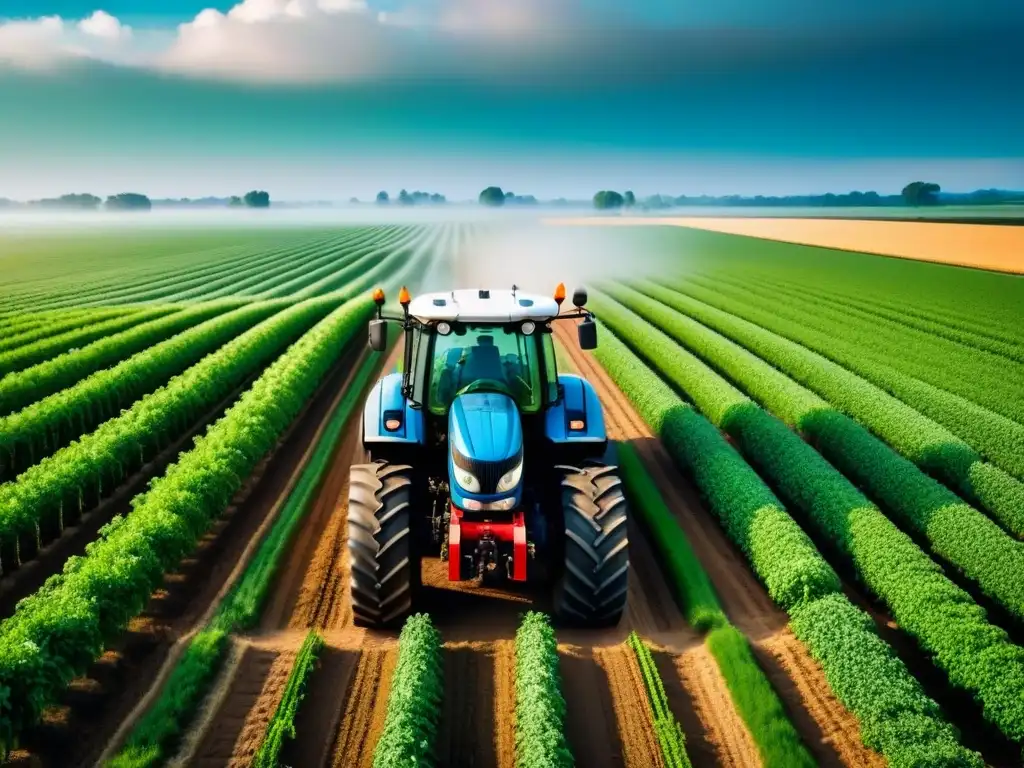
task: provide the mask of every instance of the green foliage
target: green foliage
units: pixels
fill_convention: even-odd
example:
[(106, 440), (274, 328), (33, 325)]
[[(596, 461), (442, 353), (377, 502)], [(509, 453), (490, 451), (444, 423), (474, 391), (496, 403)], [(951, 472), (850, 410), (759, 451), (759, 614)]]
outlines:
[(600, 210), (619, 209), (625, 204), (625, 199), (622, 194), (614, 191), (603, 190), (596, 193), (593, 198), (593, 204), (596, 209)]
[(871, 618), (853, 605), (843, 596), (836, 594), (797, 607), (792, 613), (791, 629), (822, 667), (829, 686), (843, 705), (858, 718), (863, 743), (884, 755), (892, 768), (981, 768), (984, 764), (980, 756), (960, 746), (956, 731), (943, 720), (937, 704), (926, 696), (918, 682), (876, 633)]
[(480, 204), (495, 207), (504, 205), (506, 196), (500, 187), (493, 186), (485, 188), (480, 194), (479, 199)]
[(298, 654), (293, 668), (289, 676), (283, 696), (268, 726), (268, 730), (252, 764), (254, 768), (277, 768), (279, 755), (286, 739), (295, 739), (295, 718), (304, 695), (307, 682), (315, 667), (318, 655), (324, 644), (323, 636), (310, 630)]
[[(829, 334), (809, 330), (805, 321), (779, 319), (778, 313), (748, 307), (715, 292), (689, 283), (678, 285), (679, 293), (643, 284), (644, 292), (722, 333), (787, 373), (792, 378), (827, 398), (833, 405), (865, 425), (908, 459), (969, 498), (977, 499), (1012, 532), (1024, 537), (1024, 486), (996, 467), (981, 467), (983, 457), (939, 423), (969, 423), (980, 409), (934, 387), (853, 354), (845, 354), (839, 330)], [(980, 427), (968, 429), (1005, 468), (1024, 477), (1024, 430), (992, 415), (976, 422)]]
[[(838, 577), (772, 492), (715, 427), (681, 400), (676, 394), (612, 333), (601, 328), (601, 342), (594, 354), (664, 444), (679, 466), (690, 475), (731, 539), (746, 555), (774, 601), (787, 610), (799, 602), (839, 591), (840, 585)], [(685, 354), (674, 344), (662, 349), (653, 340), (654, 328), (621, 324), (629, 341), (645, 344), (645, 354), (661, 356), (670, 361), (682, 360)], [(591, 299), (590, 305), (605, 322), (612, 303), (597, 297)], [(618, 333), (621, 325), (610, 327)]]
[(84, 309), (58, 313), (39, 313), (38, 318), (30, 317), (23, 322), (5, 329), (0, 341), (0, 352), (5, 352), (66, 333), (79, 331), (91, 325), (117, 318), (123, 318), (134, 313), (137, 309), (117, 308), (104, 308), (102, 309)]
[(407, 619), (399, 638), (399, 658), (391, 682), (383, 731), (374, 750), (373, 768), (407, 768), (411, 766), (431, 766), (437, 764), (434, 752), (444, 691), (442, 644), (441, 637), (427, 614), (415, 614)]
[(640, 668), (652, 713), (652, 718), (666, 768), (691, 768), (692, 764), (686, 752), (684, 734), (681, 727), (670, 710), (664, 686), (649, 649), (634, 630), (627, 641), (635, 653)]
[(530, 610), (523, 618), (515, 637), (515, 732), (516, 752), (515, 759), (517, 768), (570, 768), (575, 764), (565, 737), (566, 704), (562, 694), (556, 638), (546, 615)]
[[(609, 293), (724, 373), (788, 424), (799, 428), (832, 464), (891, 512), (906, 527), (928, 539), (934, 552), (956, 567), (1014, 615), (1024, 620), (1024, 548), (986, 517), (888, 447), (855, 422), (763, 360), (696, 321), (669, 308), (666, 304), (688, 308), (694, 301), (644, 283), (644, 290), (660, 300), (656, 301), (628, 288), (609, 288)], [(809, 353), (785, 340), (779, 340), (794, 357)], [(812, 360), (803, 367), (813, 370), (817, 362)], [(836, 373), (823, 366), (822, 376)], [(785, 361), (772, 359), (786, 371)], [(725, 314), (707, 307), (709, 313)], [(755, 329), (750, 333), (768, 333)]]
[(160, 764), (165, 758), (169, 748), (179, 740), (185, 729), (182, 713), (192, 714), (197, 711), (206, 692), (215, 678), (228, 646), (228, 636), (223, 630), (206, 628), (188, 641), (188, 645), (169, 677), (158, 699), (139, 721), (130, 734), (123, 749), (106, 764), (107, 768), (148, 768)]
[(797, 768), (801, 766), (812, 768), (815, 764), (788, 717), (779, 698), (756, 661), (745, 637), (732, 624), (712, 629), (708, 635), (707, 644), (724, 678), (738, 712), (750, 731), (766, 768)]
[[(90, 545), (85, 556), (68, 559), (63, 573), (53, 577), (35, 594), (20, 602), (14, 615), (0, 626), (0, 687), (8, 692), (0, 710), (0, 740), (9, 747), (20, 731), (37, 720), (44, 706), (54, 701), (73, 677), (80, 674), (140, 609), (168, 570), (190, 551), (211, 522), (223, 510), (257, 464), (299, 412), (340, 349), (362, 328), (373, 310), (369, 297), (348, 303), (332, 312), (264, 372), (250, 389), (163, 476), (152, 483), (149, 491), (133, 499), (133, 512), (104, 526), (99, 539)], [(299, 305), (290, 319), (279, 322), (288, 327), (310, 310)]]
[(262, 191), (254, 190), (246, 193), (243, 197), (243, 202), (246, 207), (255, 208), (269, 208), (271, 203), (269, 193)]
[(931, 205), (935, 205), (939, 204), (938, 194), (941, 190), (940, 185), (933, 183), (915, 181), (905, 186), (901, 193), (907, 205), (916, 206)]
[[(885, 644), (869, 631), (870, 620), (855, 610), (844, 618), (835, 610), (837, 632), (827, 632), (832, 605), (849, 605), (839, 594), (838, 579), (812, 547), (805, 548), (791, 532), (792, 521), (775, 500), (770, 519), (779, 533), (777, 546), (771, 537), (772, 527), (765, 526), (765, 550), (782, 554), (782, 559), (771, 559), (750, 543), (755, 539), (748, 532), (756, 519), (749, 514), (759, 500), (747, 498), (755, 481), (769, 493), (755, 474), (746, 484), (744, 480), (752, 471), (707, 421), (692, 411), (655, 374), (612, 333), (602, 332), (602, 342), (594, 354), (661, 439), (680, 466), (690, 474), (732, 538), (743, 549), (759, 577), (769, 586), (769, 594), (796, 619), (803, 620), (793, 628), (822, 665), (830, 685), (842, 702), (871, 728), (863, 733), (864, 742), (892, 758), (894, 768), (930, 766), (930, 762), (910, 763), (902, 755), (913, 754), (914, 745), (965, 757), (962, 765), (976, 765), (969, 754), (956, 746), (954, 735), (901, 662), (893, 656)], [(782, 601), (790, 592), (773, 585), (792, 583), (789, 558), (799, 559), (808, 573), (803, 584), (823, 584), (800, 600)], [(746, 510), (747, 526), (728, 525), (729, 515)], [(891, 732), (880, 730), (888, 713), (901, 724)], [(959, 764), (936, 762), (938, 766)]]
[(65, 332), (47, 336), (29, 344), (18, 346), (0, 354), (0, 377), (34, 366), (64, 352), (148, 321), (179, 311), (179, 307), (165, 306), (141, 310), (127, 314), (114, 312), (115, 316), (101, 322), (89, 323), (82, 327), (76, 327)]
[(616, 443), (616, 458), (624, 484), (631, 511), (638, 514), (651, 534), (659, 555), (659, 566), (666, 571), (689, 624), (702, 632), (724, 625), (727, 621), (719, 603), (714, 588), (684, 533), (666, 505), (635, 451), (629, 443)]
[(152, 206), (150, 199), (145, 195), (137, 193), (120, 193), (120, 194), (109, 196), (106, 201), (105, 206), (107, 210), (133, 211), (150, 210)]

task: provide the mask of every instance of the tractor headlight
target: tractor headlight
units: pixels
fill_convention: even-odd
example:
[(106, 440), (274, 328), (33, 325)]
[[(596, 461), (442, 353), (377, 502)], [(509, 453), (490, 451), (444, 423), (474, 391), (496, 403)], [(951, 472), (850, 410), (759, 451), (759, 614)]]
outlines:
[(481, 489), (479, 479), (472, 473), (460, 467), (456, 467), (455, 476), (458, 485), (465, 491), (469, 493), (480, 493)]
[(518, 485), (521, 479), (523, 467), (523, 462), (521, 459), (514, 467), (500, 478), (497, 484), (497, 492), (506, 492), (515, 489)]

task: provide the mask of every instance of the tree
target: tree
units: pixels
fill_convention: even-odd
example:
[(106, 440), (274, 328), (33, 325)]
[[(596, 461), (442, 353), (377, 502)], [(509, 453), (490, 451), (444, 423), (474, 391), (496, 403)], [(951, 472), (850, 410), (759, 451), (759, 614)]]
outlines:
[(506, 196), (500, 187), (493, 186), (485, 189), (480, 193), (479, 200), (481, 204), (494, 207), (501, 206), (505, 203)]
[(120, 194), (109, 196), (106, 201), (105, 206), (108, 210), (136, 211), (147, 210), (151, 210), (152, 204), (149, 198), (145, 195), (137, 193), (120, 193)]
[(938, 184), (916, 181), (907, 185), (902, 191), (902, 195), (906, 204), (912, 206), (935, 205), (939, 203), (938, 194), (941, 189)]
[(232, 196), (229, 198), (228, 205), (230, 207), (240, 207), (244, 204), (240, 196)]
[(376, 204), (388, 204), (390, 200), (389, 195), (386, 191), (380, 191), (376, 197)]
[(414, 203), (413, 199), (410, 195), (406, 189), (402, 189), (399, 194), (399, 200), (400, 204), (406, 205), (410, 205)]
[(270, 208), (270, 198), (269, 193), (262, 191), (254, 191), (246, 192), (243, 198), (245, 205), (251, 208)]
[(603, 190), (595, 194), (593, 200), (594, 207), (600, 210), (618, 209), (622, 207), (625, 201), (623, 196), (619, 193), (614, 191)]
[(633, 207), (636, 203), (636, 199), (633, 191), (627, 190), (624, 195), (624, 205), (627, 207)]

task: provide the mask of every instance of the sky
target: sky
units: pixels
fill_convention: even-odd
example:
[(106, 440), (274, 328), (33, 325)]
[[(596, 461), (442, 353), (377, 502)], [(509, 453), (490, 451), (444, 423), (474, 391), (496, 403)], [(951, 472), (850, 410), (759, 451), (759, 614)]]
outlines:
[(893, 194), (915, 178), (936, 182), (949, 192), (991, 187), (1024, 189), (1024, 99), (1020, 98), (1019, 40), (1024, 39), (1024, 2), (1010, 0), (528, 0), (0, 0), (0, 197), (23, 199), (86, 191), (102, 195), (134, 190), (158, 197), (225, 195), (266, 188), (275, 200), (370, 199), (379, 189), (440, 191), (452, 199), (474, 198), (488, 184), (539, 197), (589, 198), (597, 189), (632, 189), (638, 194), (795, 194), (870, 190)]

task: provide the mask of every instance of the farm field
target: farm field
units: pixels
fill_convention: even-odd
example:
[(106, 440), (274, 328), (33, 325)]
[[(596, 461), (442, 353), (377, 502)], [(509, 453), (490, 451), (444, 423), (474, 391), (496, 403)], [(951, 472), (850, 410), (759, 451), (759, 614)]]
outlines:
[(598, 392), (629, 507), (630, 572), (627, 610), (618, 626), (594, 632), (553, 626), (550, 595), (447, 581), (447, 563), (424, 557), (422, 601), (401, 633), (356, 628), (350, 604), (346, 514), (350, 464), (360, 460), (359, 415), (371, 383), (400, 364), (399, 343), (376, 356), (365, 345), (373, 289), (447, 290), (484, 278), (494, 237), (516, 243), (515, 225), (476, 222), (303, 228), (0, 235), (0, 686), (0, 737), (13, 765), (379, 766), (419, 764), (494, 766), (1012, 766), (1021, 764), (1024, 729), (1024, 278), (907, 259), (895, 259), (683, 227), (592, 228), (604, 254), (641, 254), (655, 269), (602, 268), (587, 287), (600, 328), (598, 349), (582, 352), (570, 323), (556, 324), (560, 371), (582, 373)]
[(552, 223), (576, 225), (660, 226), (671, 225), (822, 247), (921, 260), (1024, 275), (1024, 228), (1018, 225), (913, 221), (899, 221), (896, 215), (892, 221), (860, 219), (853, 217), (826, 218), (820, 215), (798, 218), (792, 214), (761, 217), (734, 215), (662, 217), (645, 215), (596, 219), (551, 219)]

